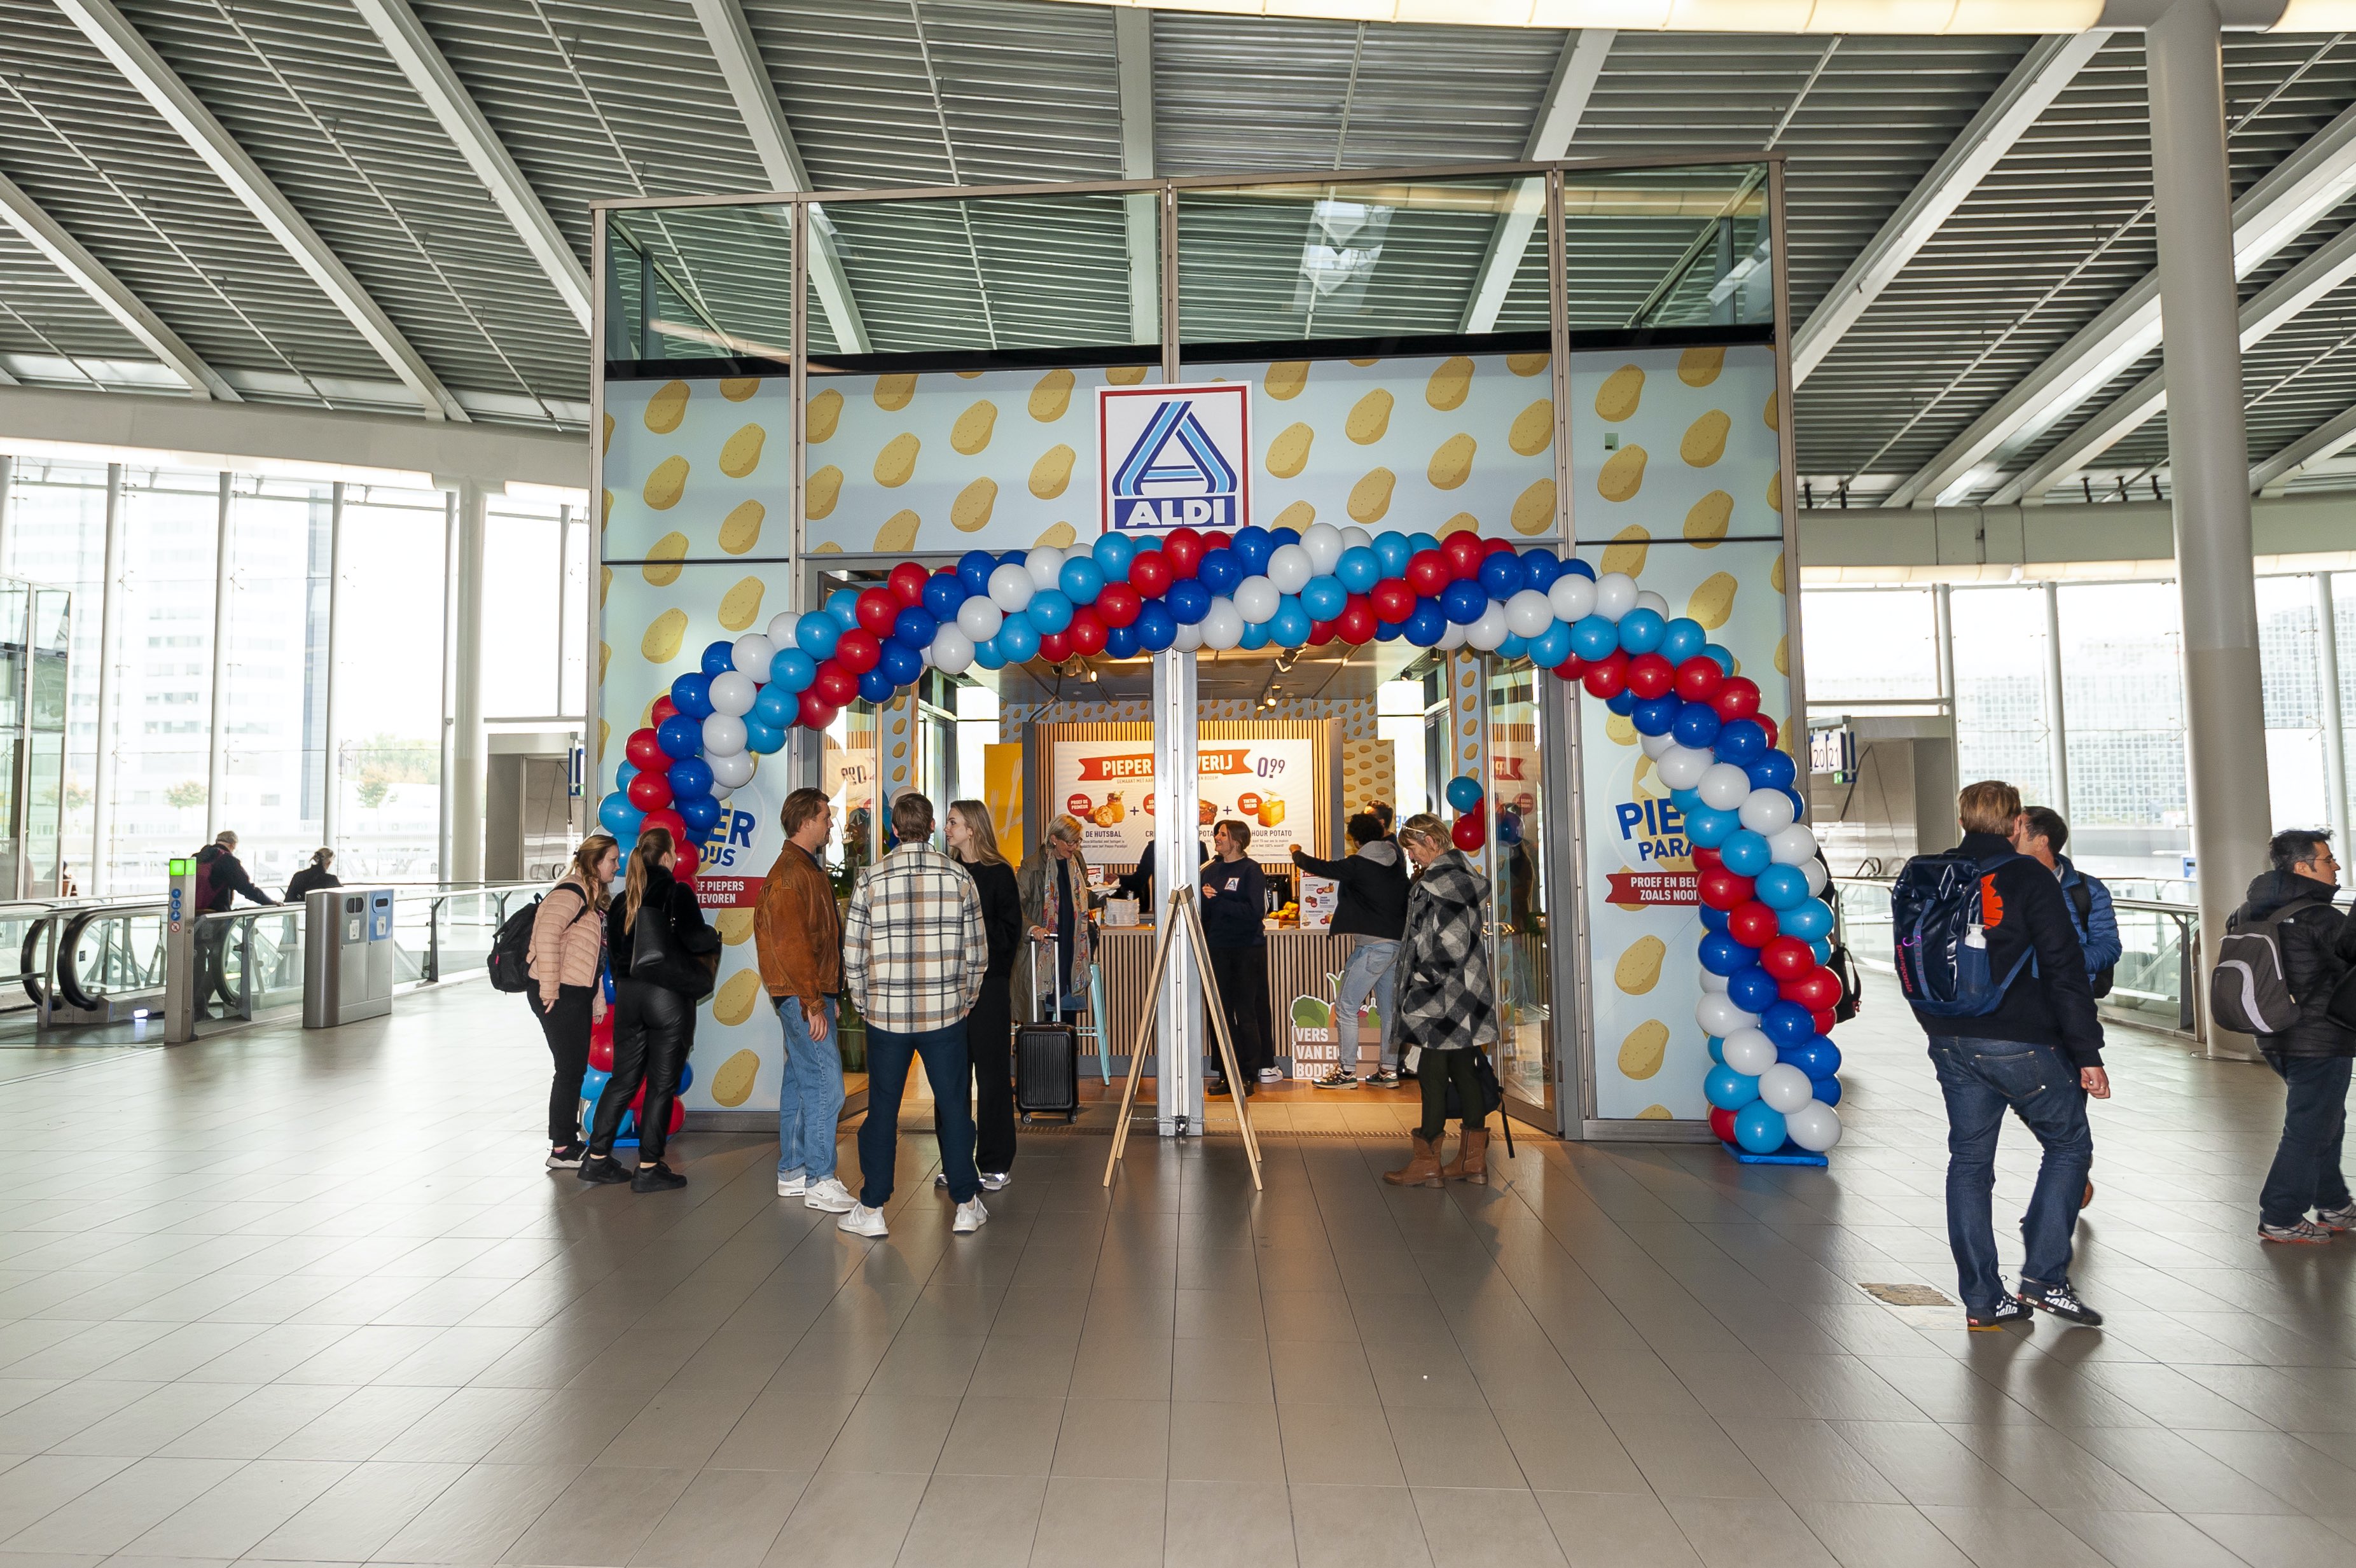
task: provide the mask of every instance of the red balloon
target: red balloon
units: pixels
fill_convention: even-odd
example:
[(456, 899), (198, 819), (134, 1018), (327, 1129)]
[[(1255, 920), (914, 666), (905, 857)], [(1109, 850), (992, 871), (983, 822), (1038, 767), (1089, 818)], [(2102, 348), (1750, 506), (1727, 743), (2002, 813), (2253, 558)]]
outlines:
[(668, 693), (656, 698), (649, 711), (649, 727), (658, 726), (664, 721), (675, 715), (679, 710)]
[(819, 693), (815, 683), (799, 694), (797, 723), (814, 731), (825, 729), (839, 714), (840, 704), (830, 702)]
[(1588, 661), (1574, 654), (1567, 658), (1564, 662), (1555, 667), (1554, 671), (1557, 677), (1565, 681), (1577, 681), (1582, 679), (1589, 668)]
[(1376, 615), (1368, 598), (1354, 596), (1335, 622), (1338, 634), (1344, 642), (1354, 646), (1365, 644), (1375, 638), (1376, 630)]
[(1831, 1008), (1841, 1000), (1843, 990), (1839, 977), (1827, 968), (1819, 966), (1805, 972), (1796, 980), (1787, 983), (1788, 998), (1815, 1012)]
[(1163, 596), (1174, 579), (1173, 566), (1165, 557), (1167, 550), (1161, 552), (1141, 552), (1132, 559), (1128, 578), (1129, 584), (1143, 597), (1158, 598)]
[(1194, 576), (1205, 552), (1203, 537), (1192, 528), (1180, 527), (1164, 535), (1161, 554), (1176, 578), (1190, 578)]
[(1716, 660), (1707, 655), (1695, 655), (1678, 664), (1676, 671), (1675, 690), (1681, 699), (1690, 702), (1708, 702), (1714, 696), (1726, 679), (1724, 672)]
[(1697, 871), (1705, 871), (1720, 868), (1723, 863), (1719, 852), (1716, 849), (1705, 846), (1693, 846), (1690, 857)]
[(1738, 875), (1720, 867), (1700, 874), (1698, 889), (1700, 903), (1711, 908), (1729, 912), (1752, 900), (1752, 879)]
[(1754, 723), (1758, 724), (1765, 733), (1768, 746), (1771, 749), (1776, 747), (1779, 743), (1780, 732), (1774, 720), (1762, 713), (1751, 715)]
[(1142, 608), (1142, 596), (1135, 586), (1124, 582), (1106, 585), (1090, 608), (1106, 628), (1121, 628), (1132, 625)]
[(1590, 662), (1583, 679), (1585, 690), (1592, 696), (1605, 700), (1618, 694), (1624, 685), (1628, 659), (1623, 650), (1615, 650), (1604, 659)]
[(901, 608), (921, 605), (928, 575), (922, 566), (913, 562), (903, 562), (893, 568), (887, 579), (891, 593), (899, 600)]
[(1311, 646), (1323, 646), (1333, 641), (1336, 635), (1336, 621), (1313, 621), (1308, 641)]
[[(593, 1046), (601, 1041), (610, 1047), (615, 1033), (615, 1015), (610, 1007), (604, 1015), (595, 1019), (592, 1026), (591, 1036)], [(610, 1070), (609, 1066), (600, 1070)]]
[(614, 1047), (609, 1032), (605, 1037), (600, 1039), (594, 1033), (589, 1049), (588, 1059), (589, 1066), (596, 1070), (610, 1073), (612, 1069), (614, 1058)]
[(1727, 679), (1708, 702), (1724, 722), (1756, 714), (1759, 706), (1760, 693), (1757, 684), (1745, 677), (1737, 676)]
[(1107, 625), (1093, 607), (1083, 607), (1075, 610), (1073, 619), (1064, 635), (1068, 640), (1074, 651), (1083, 655), (1095, 655), (1103, 651), (1107, 639)]
[(1470, 532), (1460, 532), (1449, 535), (1441, 541), (1440, 551), (1446, 561), (1451, 578), (1458, 580), (1477, 577), (1480, 565), (1485, 554), (1479, 538)]
[(1649, 702), (1666, 696), (1674, 681), (1674, 667), (1657, 652), (1637, 655), (1629, 660), (1625, 680), (1625, 687), (1640, 700)]
[(1485, 823), (1481, 813), (1475, 812), (1460, 816), (1451, 829), (1451, 841), (1456, 847), (1468, 853), (1478, 851), (1485, 842)]
[(1227, 531), (1213, 529), (1203, 532), (1201, 536), (1205, 554), (1218, 549), (1231, 547), (1232, 536)]
[(1427, 550), (1415, 553), (1408, 563), (1404, 575), (1405, 582), (1416, 596), (1435, 597), (1454, 578), (1447, 559), (1440, 550)]
[(1805, 940), (1787, 935), (1779, 935), (1768, 942), (1761, 953), (1759, 963), (1771, 976), (1780, 982), (1796, 979), (1816, 966), (1812, 948)]
[(1721, 1107), (1712, 1107), (1708, 1120), (1713, 1134), (1724, 1143), (1731, 1144), (1735, 1142), (1734, 1112)]
[(1482, 541), (1483, 559), (1500, 553), (1513, 551), (1515, 546), (1512, 541), (1503, 538), (1489, 538)]
[(675, 845), (684, 844), (689, 837), (685, 820), (674, 810), (666, 808), (646, 813), (642, 822), (641, 835), (648, 830), (660, 828), (669, 832)]
[(1068, 629), (1051, 633), (1040, 634), (1037, 658), (1052, 663), (1063, 661), (1072, 655), (1073, 646)]
[(1775, 910), (1754, 900), (1740, 905), (1729, 911), (1728, 933), (1747, 947), (1761, 949), (1779, 933)]
[(632, 764), (641, 769), (666, 769), (670, 758), (660, 749), (656, 730), (652, 728), (641, 728), (631, 733), (626, 743), (626, 756)]
[(808, 691), (816, 693), (820, 704), (831, 709), (838, 709), (857, 695), (858, 678), (830, 657), (819, 662)]
[(1380, 620), (1396, 624), (1403, 622), (1412, 614), (1417, 598), (1413, 590), (1403, 578), (1386, 578), (1377, 582), (1367, 596), (1370, 605)]
[(1813, 1015), (1814, 1026), (1819, 1035), (1829, 1036), (1838, 1022), (1833, 1010), (1828, 1008), (1815, 1012)]
[(855, 603), (855, 615), (860, 627), (878, 639), (888, 637), (891, 633), (900, 609), (904, 607), (894, 593), (885, 589), (870, 587), (860, 593)]
[(674, 878), (691, 885), (700, 866), (701, 854), (694, 840), (691, 837), (681, 839), (673, 869)]
[(845, 631), (841, 635), (832, 658), (841, 667), (854, 676), (862, 674), (875, 668), (880, 660), (881, 645), (879, 638), (862, 628)]
[(637, 774), (631, 780), (626, 792), (631, 804), (642, 811), (651, 811), (669, 806), (672, 802), (673, 792), (666, 775), (660, 771), (648, 769)]
[(667, 1136), (677, 1136), (683, 1128), (686, 1114), (683, 1103), (675, 1098), (671, 1105)]

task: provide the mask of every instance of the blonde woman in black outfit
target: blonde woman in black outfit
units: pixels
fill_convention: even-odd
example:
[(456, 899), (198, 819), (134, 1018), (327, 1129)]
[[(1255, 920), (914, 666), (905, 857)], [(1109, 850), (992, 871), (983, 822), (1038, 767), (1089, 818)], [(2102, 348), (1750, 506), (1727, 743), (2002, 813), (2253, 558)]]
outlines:
[[(1000, 850), (985, 803), (962, 799), (948, 805), (945, 835), (951, 854), (962, 865), (977, 888), (990, 951), (980, 994), (966, 1020), (967, 1042), (976, 1093), (976, 1163), (983, 1188), (993, 1191), (1006, 1187), (1016, 1151), (1016, 1122), (1011, 1074), (1012, 979), (1022, 940), (1022, 905), (1014, 872)], [(943, 1174), (935, 1185), (948, 1185)]]
[[(682, 1188), (687, 1181), (662, 1163), (681, 1069), (691, 1049), (697, 1001), (710, 993), (712, 970), (699, 961), (721, 951), (721, 936), (705, 922), (693, 890), (674, 877), (675, 843), (666, 829), (642, 831), (630, 855), (625, 895), (607, 910), (607, 945), (616, 982), (614, 1069), (597, 1106), (586, 1157), (576, 1174), (585, 1183), (629, 1183), (637, 1193)], [(639, 1160), (634, 1175), (611, 1157), (622, 1116), (642, 1083), (645, 1090), (639, 1119)], [(662, 964), (651, 973), (635, 970), (639, 920), (661, 920)]]

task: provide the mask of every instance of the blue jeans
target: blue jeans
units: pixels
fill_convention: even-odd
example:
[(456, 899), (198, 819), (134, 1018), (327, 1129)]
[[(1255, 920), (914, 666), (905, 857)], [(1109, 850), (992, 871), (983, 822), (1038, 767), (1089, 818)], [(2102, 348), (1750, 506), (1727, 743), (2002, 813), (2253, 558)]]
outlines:
[(2021, 1222), (2026, 1251), (2021, 1284), (2065, 1285), (2074, 1230), (2092, 1159), (2092, 1139), (2078, 1071), (2056, 1047), (2040, 1044), (1932, 1036), (1928, 1047), (1945, 1101), (1950, 1129), (1946, 1201), (1950, 1239), (1965, 1306), (1973, 1313), (1993, 1311), (2003, 1298), (1991, 1211), (1995, 1154), (2007, 1109), (2017, 1111), (2044, 1148), (2029, 1212)]
[(980, 1188), (974, 1156), (975, 1130), (970, 1104), (969, 1059), (964, 1021), (944, 1028), (915, 1033), (898, 1033), (868, 1026), (869, 1101), (857, 1142), (862, 1174), (861, 1203), (880, 1209), (892, 1197), (898, 1114), (912, 1058), (921, 1058), (937, 1106), (942, 1162), (952, 1198), (960, 1204), (976, 1197)]
[(827, 1028), (823, 1042), (811, 1038), (800, 1000), (788, 996), (775, 1001), (785, 1040), (785, 1056), (779, 1092), (779, 1155), (777, 1172), (781, 1179), (801, 1172), (812, 1185), (833, 1176), (837, 1167), (836, 1132), (845, 1098), (839, 1045), (837, 1004), (830, 997), (821, 1003)]
[(1355, 1035), (1358, 1015), (1370, 991), (1374, 993), (1383, 1026), (1379, 1049), (1381, 1065), (1397, 1066), (1398, 1053), (1393, 1034), (1394, 991), (1391, 968), (1398, 947), (1397, 941), (1362, 941), (1353, 952), (1339, 981), (1334, 1015), (1335, 1036), (1340, 1043), (1339, 1065), (1355, 1071), (1359, 1044)]
[(2260, 1197), (2261, 1223), (2287, 1227), (2297, 1223), (2310, 1208), (2343, 1208), (2351, 1201), (2350, 1189), (2341, 1170), (2341, 1153), (2352, 1064), (2350, 1058), (2282, 1058), (2268, 1053), (2267, 1063), (2286, 1081), (2287, 1096), (2281, 1139)]

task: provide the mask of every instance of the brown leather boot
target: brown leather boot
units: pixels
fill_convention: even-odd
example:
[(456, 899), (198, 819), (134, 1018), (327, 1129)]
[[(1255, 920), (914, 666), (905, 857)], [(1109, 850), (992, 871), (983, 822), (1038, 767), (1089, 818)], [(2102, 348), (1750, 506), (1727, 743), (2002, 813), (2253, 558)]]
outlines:
[(1387, 1184), (1436, 1187), (1443, 1185), (1437, 1152), (1419, 1133), (1412, 1134), (1413, 1155), (1406, 1166), (1384, 1174)]
[(1484, 1125), (1462, 1129), (1458, 1156), (1449, 1168), (1449, 1174), (1472, 1184), (1486, 1186), (1485, 1153), (1489, 1135)]

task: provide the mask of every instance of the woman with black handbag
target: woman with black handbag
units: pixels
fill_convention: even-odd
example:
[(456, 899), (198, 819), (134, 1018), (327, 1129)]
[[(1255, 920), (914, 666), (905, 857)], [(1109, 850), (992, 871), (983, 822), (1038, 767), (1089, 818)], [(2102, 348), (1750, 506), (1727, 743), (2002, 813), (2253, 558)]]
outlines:
[[(1452, 1177), (1486, 1185), (1487, 1101), (1482, 1046), (1497, 1038), (1494, 994), (1482, 931), (1490, 892), (1487, 881), (1451, 843), (1447, 827), (1435, 816), (1423, 812), (1399, 824), (1397, 840), (1419, 870), (1408, 892), (1405, 925), (1393, 971), (1399, 1045), (1419, 1048), (1419, 1077), (1423, 1112), (1408, 1165), (1384, 1175), (1391, 1185), (1439, 1187)], [(1452, 1086), (1458, 1098), (1462, 1135), (1457, 1158), (1443, 1167), (1439, 1158)]]
[[(691, 1048), (696, 1004), (712, 991), (722, 938), (705, 921), (692, 889), (675, 878), (676, 846), (669, 831), (653, 827), (641, 832), (630, 855), (625, 894), (607, 911), (607, 939), (616, 977), (614, 1068), (597, 1105), (587, 1155), (577, 1174), (583, 1182), (629, 1183), (636, 1193), (683, 1188), (687, 1179), (661, 1163), (680, 1074)], [(639, 1114), (639, 1161), (634, 1175), (611, 1157), (621, 1118), (642, 1083), (645, 1090)]]

